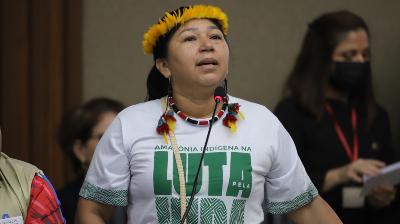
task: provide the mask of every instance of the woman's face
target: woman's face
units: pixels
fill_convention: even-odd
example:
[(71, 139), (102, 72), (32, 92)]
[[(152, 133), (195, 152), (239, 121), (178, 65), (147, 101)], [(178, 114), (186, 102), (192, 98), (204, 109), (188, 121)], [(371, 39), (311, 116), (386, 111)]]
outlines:
[(96, 147), (100, 139), (107, 128), (111, 123), (117, 114), (113, 112), (106, 112), (101, 115), (99, 120), (95, 127), (93, 129), (91, 137), (87, 140), (84, 147), (85, 147), (84, 153), (85, 155), (85, 163), (90, 163)]
[(369, 61), (370, 57), (369, 39), (367, 32), (363, 29), (357, 29), (359, 30), (349, 31), (344, 37), (338, 44), (335, 49), (333, 53), (332, 60), (338, 62), (357, 62), (361, 63), (364, 62)]
[(174, 91), (178, 89), (187, 89), (192, 90), (199, 87), (215, 87), (221, 84), (228, 72), (229, 56), (229, 49), (223, 34), (214, 23), (207, 19), (194, 19), (183, 24), (174, 34), (170, 40), (168, 46), (168, 54), (166, 59), (164, 59), (161, 71), (165, 77), (172, 76)]

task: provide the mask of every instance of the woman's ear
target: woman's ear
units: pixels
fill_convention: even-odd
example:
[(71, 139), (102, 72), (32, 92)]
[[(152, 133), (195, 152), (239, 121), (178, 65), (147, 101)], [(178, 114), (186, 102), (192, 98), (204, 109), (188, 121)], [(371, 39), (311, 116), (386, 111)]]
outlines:
[(171, 73), (169, 68), (167, 60), (162, 58), (158, 58), (160, 59), (156, 59), (155, 64), (157, 68), (164, 77), (168, 79), (171, 77)]
[(74, 144), (73, 145), (73, 152), (76, 157), (81, 163), (85, 163), (86, 161), (85, 148), (81, 141), (79, 140), (75, 140)]

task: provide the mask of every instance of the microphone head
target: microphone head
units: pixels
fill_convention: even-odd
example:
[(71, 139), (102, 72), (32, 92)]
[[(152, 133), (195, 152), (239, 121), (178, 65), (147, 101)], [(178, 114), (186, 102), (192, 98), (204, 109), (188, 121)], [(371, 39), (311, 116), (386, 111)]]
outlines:
[(216, 88), (214, 92), (214, 100), (217, 102), (222, 102), (223, 98), (226, 96), (225, 89), (223, 87), (220, 86), (216, 87)]

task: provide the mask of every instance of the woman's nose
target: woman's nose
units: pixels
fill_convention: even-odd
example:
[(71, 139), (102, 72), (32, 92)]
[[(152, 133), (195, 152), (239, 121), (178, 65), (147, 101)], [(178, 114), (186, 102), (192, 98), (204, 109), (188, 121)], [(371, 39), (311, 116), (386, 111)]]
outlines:
[(214, 46), (213, 45), (212, 40), (211, 40), (208, 38), (203, 37), (200, 41), (201, 41), (200, 50), (201, 51), (212, 51), (214, 50)]

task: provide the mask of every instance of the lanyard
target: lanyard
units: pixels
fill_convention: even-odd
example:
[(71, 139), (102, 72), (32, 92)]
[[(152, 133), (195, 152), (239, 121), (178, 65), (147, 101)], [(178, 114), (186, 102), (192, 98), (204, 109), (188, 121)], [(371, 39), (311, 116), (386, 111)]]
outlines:
[(340, 140), (347, 155), (351, 161), (354, 161), (358, 159), (359, 145), (357, 130), (357, 113), (354, 107), (352, 108), (351, 113), (351, 117), (353, 136), (353, 149), (352, 151), (348, 143), (340, 126), (335, 118), (332, 108), (329, 103), (325, 103), (325, 108), (331, 118), (332, 121), (337, 134)]

